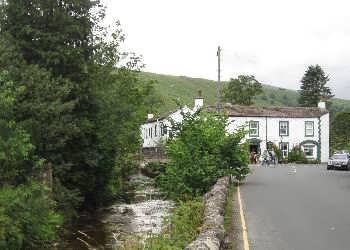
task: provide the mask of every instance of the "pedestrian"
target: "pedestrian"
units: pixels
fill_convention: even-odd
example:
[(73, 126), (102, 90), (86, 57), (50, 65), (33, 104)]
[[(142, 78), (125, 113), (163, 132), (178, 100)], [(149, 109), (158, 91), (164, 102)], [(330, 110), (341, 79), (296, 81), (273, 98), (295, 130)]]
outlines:
[(267, 166), (265, 167), (269, 166), (270, 157), (268, 151), (266, 150), (264, 150), (262, 157), (263, 161), (262, 159), (262, 166)]
[(271, 152), (271, 161), (272, 161), (275, 166), (276, 164), (276, 154), (273, 149)]

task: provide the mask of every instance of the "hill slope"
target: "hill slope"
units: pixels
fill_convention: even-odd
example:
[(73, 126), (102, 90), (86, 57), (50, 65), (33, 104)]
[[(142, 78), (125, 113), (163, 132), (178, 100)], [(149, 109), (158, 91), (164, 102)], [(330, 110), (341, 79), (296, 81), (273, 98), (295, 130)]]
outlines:
[[(145, 81), (152, 80), (156, 80), (155, 87), (156, 93), (160, 96), (164, 103), (159, 109), (157, 113), (163, 113), (176, 108), (176, 100), (180, 100), (181, 104), (186, 104), (192, 106), (194, 98), (197, 96), (198, 90), (202, 90), (204, 99), (206, 105), (210, 105), (216, 103), (216, 85), (215, 81), (198, 78), (192, 78), (184, 76), (176, 76), (157, 74), (146, 72), (140, 72), (140, 78)], [(255, 98), (255, 106), (298, 106), (298, 99), (299, 95), (297, 91), (267, 85), (263, 85), (263, 93)], [(338, 112), (346, 109), (350, 109), (350, 100), (334, 98), (332, 99), (331, 112)]]

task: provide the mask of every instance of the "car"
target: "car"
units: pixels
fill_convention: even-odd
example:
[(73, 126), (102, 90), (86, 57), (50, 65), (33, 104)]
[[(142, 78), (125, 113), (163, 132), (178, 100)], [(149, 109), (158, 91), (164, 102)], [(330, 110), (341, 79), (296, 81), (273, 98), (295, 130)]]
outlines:
[(350, 161), (349, 154), (345, 153), (336, 153), (330, 158), (327, 164), (327, 170), (334, 169), (341, 169), (350, 170)]

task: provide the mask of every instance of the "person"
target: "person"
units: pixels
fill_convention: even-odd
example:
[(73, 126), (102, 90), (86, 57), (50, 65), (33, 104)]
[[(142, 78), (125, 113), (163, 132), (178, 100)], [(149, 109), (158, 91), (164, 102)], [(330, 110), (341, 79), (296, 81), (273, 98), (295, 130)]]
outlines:
[(257, 164), (258, 162), (258, 156), (256, 152), (254, 152), (253, 159), (254, 164)]
[(275, 166), (276, 164), (276, 154), (273, 149), (271, 152), (271, 161), (272, 161)]
[(262, 166), (267, 166), (265, 167), (269, 166), (270, 156), (267, 150), (264, 150), (262, 157), (263, 161), (262, 159)]

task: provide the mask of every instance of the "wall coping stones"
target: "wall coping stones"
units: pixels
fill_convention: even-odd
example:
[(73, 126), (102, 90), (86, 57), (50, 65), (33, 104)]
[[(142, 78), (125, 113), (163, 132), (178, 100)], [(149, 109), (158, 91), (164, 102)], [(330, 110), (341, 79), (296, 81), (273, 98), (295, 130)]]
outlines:
[(195, 240), (184, 249), (187, 250), (219, 250), (222, 243), (223, 243), (225, 234), (224, 225), (224, 211), (228, 193), (228, 189), (230, 182), (230, 177), (221, 177), (209, 192), (204, 195), (204, 207), (203, 224), (199, 234)]

